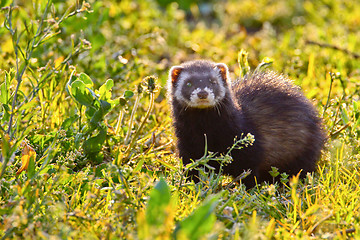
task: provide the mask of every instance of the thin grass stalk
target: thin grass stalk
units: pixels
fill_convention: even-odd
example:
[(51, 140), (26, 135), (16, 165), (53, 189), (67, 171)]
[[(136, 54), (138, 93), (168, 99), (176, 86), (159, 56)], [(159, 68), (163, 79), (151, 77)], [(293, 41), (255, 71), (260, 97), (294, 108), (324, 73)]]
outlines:
[(132, 148), (140, 133), (146, 122), (149, 117), (154, 105), (155, 97), (154, 99), (155, 94), (156, 93), (152, 92), (150, 94), (150, 104), (145, 116), (139, 127), (133, 136), (129, 145), (126, 151), (125, 150), (125, 154), (128, 158), (128, 156)]
[(332, 89), (333, 82), (335, 77), (335, 74), (330, 72), (329, 75), (330, 73), (330, 86), (327, 98), (326, 104), (325, 104), (322, 116), (322, 118), (324, 118), (326, 110), (327, 110), (330, 100), (330, 96)]
[(121, 124), (124, 114), (124, 110), (122, 108), (119, 112), (119, 114), (117, 122), (115, 129), (115, 134), (117, 135), (119, 133)]
[(130, 143), (129, 142), (129, 139), (131, 134), (131, 130), (133, 125), (135, 113), (137, 110), (139, 103), (141, 93), (138, 93), (135, 101), (134, 106), (132, 110), (129, 122), (128, 129), (124, 142), (126, 144)]

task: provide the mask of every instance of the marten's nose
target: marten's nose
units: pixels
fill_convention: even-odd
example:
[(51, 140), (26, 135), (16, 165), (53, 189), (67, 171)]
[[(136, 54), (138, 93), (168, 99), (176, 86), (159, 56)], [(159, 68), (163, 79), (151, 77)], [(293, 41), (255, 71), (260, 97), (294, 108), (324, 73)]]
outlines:
[(200, 100), (201, 99), (206, 99), (208, 96), (208, 92), (207, 92), (203, 90), (197, 93), (197, 94)]

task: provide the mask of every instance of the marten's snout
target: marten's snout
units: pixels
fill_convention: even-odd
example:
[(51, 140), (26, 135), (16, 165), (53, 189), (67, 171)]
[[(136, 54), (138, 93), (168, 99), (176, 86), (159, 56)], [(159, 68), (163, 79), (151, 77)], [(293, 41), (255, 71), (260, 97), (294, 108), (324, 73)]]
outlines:
[(200, 99), (206, 99), (208, 96), (208, 92), (203, 90), (199, 92), (198, 91), (197, 95), (199, 98)]
[(188, 99), (187, 104), (192, 107), (197, 108), (206, 108), (215, 106), (217, 104), (217, 100), (214, 93), (209, 87), (202, 88), (199, 87), (192, 91)]

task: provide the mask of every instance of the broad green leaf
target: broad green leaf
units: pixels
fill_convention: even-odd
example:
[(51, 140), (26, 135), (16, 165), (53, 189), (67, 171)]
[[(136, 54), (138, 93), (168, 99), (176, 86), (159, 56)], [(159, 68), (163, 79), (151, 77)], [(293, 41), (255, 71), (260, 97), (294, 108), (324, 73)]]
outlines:
[(175, 235), (180, 232), (186, 236), (187, 236), (187, 239), (191, 239), (195, 240), (200, 238), (206, 234), (210, 233), (215, 223), (216, 219), (214, 212), (215, 208), (217, 204), (218, 196), (214, 196), (207, 200), (203, 205), (199, 207), (189, 216), (179, 223), (175, 230)]
[(91, 106), (94, 99), (90, 92), (89, 91), (86, 87), (86, 86), (82, 81), (78, 80), (75, 80), (71, 85), (71, 93), (72, 95), (75, 99), (77, 101), (82, 105), (87, 106)]
[(57, 172), (56, 171), (54, 168), (54, 166), (50, 165), (48, 165), (44, 167), (39, 171), (39, 175), (47, 173), (51, 173), (53, 171)]
[(63, 129), (67, 130), (79, 117), (78, 115), (73, 115), (75, 116), (71, 116), (64, 120), (61, 126), (61, 129)]
[(101, 122), (102, 119), (104, 115), (103, 111), (100, 109), (96, 111), (93, 115), (90, 121), (91, 124), (96, 125)]
[(101, 122), (104, 116), (108, 113), (111, 108), (111, 106), (108, 102), (101, 100), (100, 101), (100, 107), (93, 115), (90, 121), (93, 125), (94, 124)]
[(111, 104), (106, 101), (102, 100), (100, 100), (100, 107), (103, 111), (107, 113), (111, 108)]
[(99, 89), (100, 97), (101, 100), (110, 100), (112, 95), (111, 92), (111, 90), (114, 85), (114, 83), (112, 79), (108, 79)]
[(80, 80), (87, 86), (85, 87), (91, 88), (93, 87), (93, 83), (91, 79), (88, 75), (84, 73), (80, 73), (78, 80)]
[(10, 0), (1, 0), (0, 3), (0, 8), (6, 7), (6, 6), (10, 5), (12, 1)]
[(163, 178), (162, 177), (151, 192), (150, 194), (150, 198), (147, 205), (146, 212), (146, 220), (149, 225), (157, 226), (161, 226), (163, 224), (166, 217), (166, 209), (170, 203), (171, 197), (170, 189)]
[(86, 117), (89, 119), (91, 119), (94, 115), (97, 110), (95, 107), (89, 106), (91, 107), (87, 107), (85, 113)]
[(88, 139), (83, 143), (83, 147), (86, 154), (90, 154), (99, 152), (101, 149), (106, 138), (106, 132), (105, 130), (101, 130), (97, 135)]
[(128, 99), (134, 96), (134, 92), (129, 90), (126, 90), (124, 94), (124, 96), (127, 100)]

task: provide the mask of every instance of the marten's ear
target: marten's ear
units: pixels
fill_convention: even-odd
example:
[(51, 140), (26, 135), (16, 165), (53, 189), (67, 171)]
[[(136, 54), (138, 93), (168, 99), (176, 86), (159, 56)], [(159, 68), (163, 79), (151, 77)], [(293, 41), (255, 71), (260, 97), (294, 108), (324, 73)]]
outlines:
[(181, 72), (183, 69), (183, 67), (181, 66), (173, 66), (170, 70), (169, 74), (169, 78), (171, 78), (171, 81), (173, 84), (177, 82), (178, 78), (179, 77)]
[(223, 80), (224, 81), (226, 81), (224, 82), (228, 81), (228, 68), (226, 64), (222, 63), (218, 63), (215, 65), (215, 69), (216, 68), (218, 69)]

